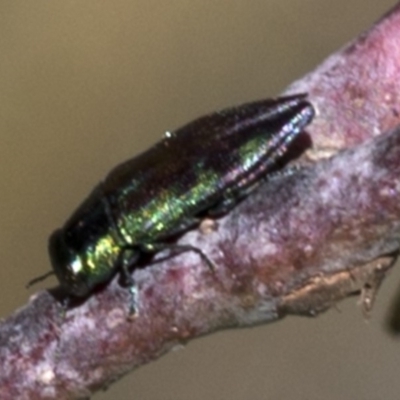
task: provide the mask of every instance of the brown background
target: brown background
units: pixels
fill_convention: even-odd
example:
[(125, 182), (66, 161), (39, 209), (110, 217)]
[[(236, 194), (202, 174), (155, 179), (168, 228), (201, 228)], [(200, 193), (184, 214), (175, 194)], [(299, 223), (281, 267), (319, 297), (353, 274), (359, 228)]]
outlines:
[[(27, 301), (29, 294), (24, 288), (26, 281), (50, 268), (46, 248), (48, 233), (60, 225), (96, 182), (115, 164), (142, 150), (161, 137), (165, 130), (172, 129), (206, 112), (230, 105), (278, 94), (291, 81), (310, 70), (328, 55), (367, 27), (395, 2), (386, 0), (275, 0), (219, 1), (205, 0), (23, 1), (1, 1), (0, 17), (0, 259), (1, 316), (5, 316)], [(384, 324), (388, 306), (397, 288), (398, 274), (394, 273), (384, 286), (371, 320), (365, 324), (354, 298), (342, 303), (340, 307), (314, 320), (291, 317), (279, 323), (252, 329), (222, 332), (190, 343), (184, 351), (175, 352), (133, 373), (104, 393), (97, 395), (97, 399), (201, 400), (208, 399), (366, 399), (398, 399), (400, 391), (399, 369), (400, 344), (385, 331)], [(56, 282), (49, 280), (42, 287), (52, 286)]]

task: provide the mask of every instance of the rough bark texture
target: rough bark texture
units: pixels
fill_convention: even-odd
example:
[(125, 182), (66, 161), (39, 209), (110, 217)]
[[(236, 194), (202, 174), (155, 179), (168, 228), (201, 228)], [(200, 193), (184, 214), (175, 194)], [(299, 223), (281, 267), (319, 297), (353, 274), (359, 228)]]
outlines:
[(248, 326), (277, 320), (289, 314), (315, 315), (347, 296), (361, 292), (364, 311), (370, 311), (376, 290), (385, 274), (392, 265), (400, 246), (400, 154), (399, 104), (400, 96), (400, 6), (398, 6), (370, 31), (324, 62), (319, 68), (290, 87), (288, 93), (307, 92), (318, 114), (308, 131), (314, 146), (301, 159), (302, 168), (293, 174), (268, 182), (225, 217), (184, 235), (179, 241), (200, 247), (219, 266), (215, 273), (210, 272), (195, 254), (187, 253), (137, 271), (134, 276), (139, 288), (139, 314), (133, 321), (126, 320), (130, 294), (115, 281), (63, 315), (55, 293), (40, 292), (28, 304), (0, 324), (0, 399), (84, 399), (127, 372), (160, 356), (174, 347), (195, 337), (231, 327)]

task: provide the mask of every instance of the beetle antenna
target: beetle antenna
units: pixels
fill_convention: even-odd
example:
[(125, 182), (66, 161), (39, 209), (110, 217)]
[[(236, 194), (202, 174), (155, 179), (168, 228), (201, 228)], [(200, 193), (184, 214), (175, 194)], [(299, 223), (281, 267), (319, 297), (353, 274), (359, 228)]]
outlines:
[(26, 288), (30, 288), (31, 286), (48, 278), (49, 276), (54, 275), (54, 271), (50, 271), (45, 274), (33, 279), (27, 283)]

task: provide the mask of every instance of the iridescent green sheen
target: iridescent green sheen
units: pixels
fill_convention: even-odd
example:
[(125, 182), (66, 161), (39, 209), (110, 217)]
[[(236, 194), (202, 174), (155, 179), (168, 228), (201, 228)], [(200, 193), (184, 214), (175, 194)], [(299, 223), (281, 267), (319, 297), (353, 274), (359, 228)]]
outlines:
[[(313, 118), (314, 110), (303, 94), (272, 100), (264, 100), (228, 109), (202, 117), (171, 133), (167, 133), (164, 139), (142, 154), (116, 167), (94, 190), (63, 227), (52, 235), (50, 241), (50, 253), (54, 271), (67, 293), (74, 296), (87, 296), (98, 285), (109, 281), (113, 274), (120, 271), (127, 282), (133, 285), (128, 269), (132, 270), (143, 253), (155, 253), (172, 245), (167, 243), (172, 237), (198, 225), (203, 217), (220, 215), (234, 206), (275, 169), (290, 143)], [(193, 250), (203, 257), (201, 250), (186, 245), (182, 250)]]

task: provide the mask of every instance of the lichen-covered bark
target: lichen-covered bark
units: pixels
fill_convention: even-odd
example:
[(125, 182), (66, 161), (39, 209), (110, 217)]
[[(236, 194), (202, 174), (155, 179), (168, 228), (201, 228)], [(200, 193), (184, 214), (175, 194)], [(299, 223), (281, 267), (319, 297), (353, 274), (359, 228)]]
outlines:
[(132, 369), (158, 357), (172, 348), (195, 337), (231, 327), (246, 326), (277, 320), (289, 314), (315, 315), (347, 296), (361, 292), (365, 313), (371, 308), (376, 290), (396, 256), (400, 244), (400, 129), (395, 128), (399, 124), (400, 74), (400, 6), (398, 6), (370, 31), (330, 58), (314, 71), (291, 86), (288, 92), (308, 92), (310, 100), (317, 110), (317, 116), (308, 131), (314, 146), (302, 157), (300, 170), (267, 183), (225, 217), (213, 223), (209, 221), (198, 230), (187, 233), (179, 241), (200, 247), (219, 266), (214, 274), (191, 252), (134, 272), (139, 291), (139, 309), (136, 319), (128, 320), (129, 294), (114, 281), (85, 301), (70, 308), (64, 317), (55, 293), (41, 292), (26, 305), (0, 324), (0, 399), (80, 399), (105, 386)]

